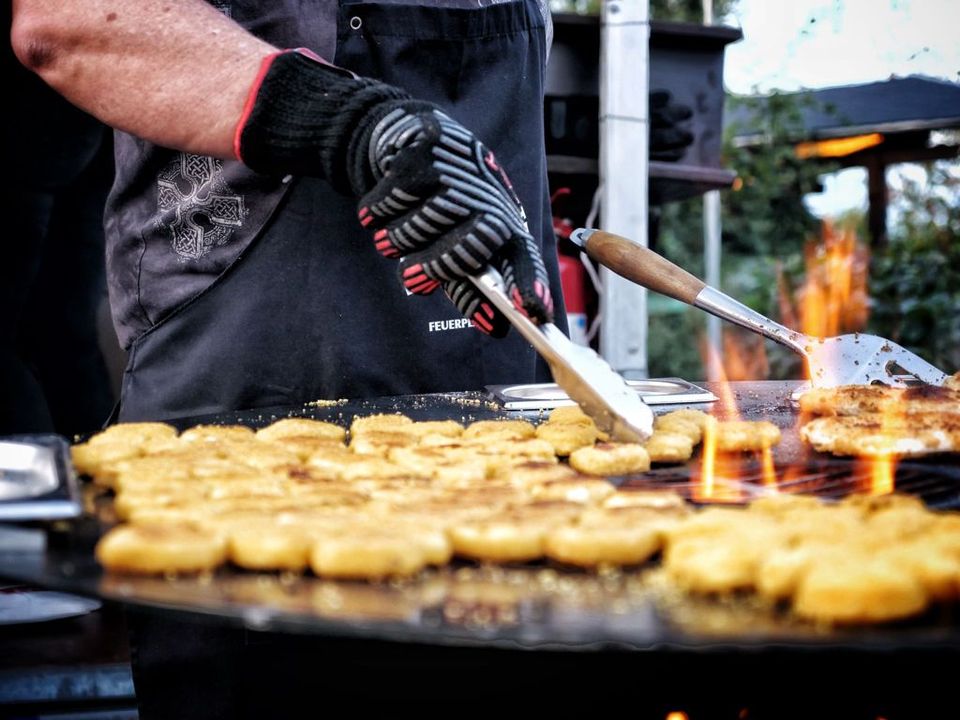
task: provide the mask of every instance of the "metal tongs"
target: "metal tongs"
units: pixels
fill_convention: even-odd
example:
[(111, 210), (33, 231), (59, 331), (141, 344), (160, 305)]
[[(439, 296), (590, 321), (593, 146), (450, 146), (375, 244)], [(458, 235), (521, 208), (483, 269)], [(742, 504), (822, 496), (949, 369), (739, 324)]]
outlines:
[(679, 300), (760, 334), (789, 348), (803, 357), (808, 367), (812, 387), (827, 388), (847, 385), (880, 383), (897, 387), (905, 387), (916, 381), (942, 386), (948, 375), (915, 354), (885, 338), (858, 333), (826, 338), (811, 337), (777, 323), (705, 283), (651, 250), (625, 238), (600, 230), (581, 228), (572, 233), (570, 239), (592, 258), (623, 277), (647, 288)]
[(574, 344), (552, 323), (536, 325), (525, 315), (516, 309), (506, 293), (503, 279), (498, 271), (488, 267), (485, 272), (470, 278), (478, 290), (506, 317), (520, 333), (548, 363), (555, 381), (594, 421), (599, 429), (609, 434), (612, 439), (624, 442), (643, 442), (652, 435), (653, 413), (633, 388), (600, 357), (592, 349)]

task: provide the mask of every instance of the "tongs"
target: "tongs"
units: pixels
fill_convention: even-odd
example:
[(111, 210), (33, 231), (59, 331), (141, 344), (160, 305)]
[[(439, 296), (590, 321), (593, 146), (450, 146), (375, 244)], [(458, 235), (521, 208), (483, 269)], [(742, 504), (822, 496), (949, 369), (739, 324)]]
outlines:
[(927, 384), (942, 385), (948, 377), (944, 372), (892, 341), (876, 336), (857, 333), (834, 337), (816, 338), (790, 329), (771, 320), (705, 283), (651, 250), (620, 236), (600, 230), (579, 228), (569, 238), (592, 258), (623, 277), (650, 289), (681, 301), (760, 334), (789, 348), (803, 357), (807, 365), (811, 385), (818, 388), (879, 383), (899, 387), (909, 386), (914, 378)]
[(488, 267), (484, 272), (470, 278), (477, 288), (513, 325), (520, 333), (548, 363), (555, 381), (594, 421), (599, 429), (609, 434), (612, 439), (624, 442), (643, 442), (652, 435), (653, 413), (633, 388), (600, 357), (592, 349), (574, 344), (553, 323), (535, 324), (525, 315), (516, 309), (506, 293), (503, 279), (498, 271)]

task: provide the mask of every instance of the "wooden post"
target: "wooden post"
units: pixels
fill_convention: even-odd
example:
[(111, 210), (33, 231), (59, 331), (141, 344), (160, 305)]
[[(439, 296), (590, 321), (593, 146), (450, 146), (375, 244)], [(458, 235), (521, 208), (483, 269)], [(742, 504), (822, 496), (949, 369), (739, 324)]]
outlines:
[(882, 157), (876, 156), (869, 158), (866, 164), (868, 172), (868, 227), (872, 247), (883, 247), (887, 241), (886, 221), (887, 215), (888, 193), (885, 175), (887, 166)]

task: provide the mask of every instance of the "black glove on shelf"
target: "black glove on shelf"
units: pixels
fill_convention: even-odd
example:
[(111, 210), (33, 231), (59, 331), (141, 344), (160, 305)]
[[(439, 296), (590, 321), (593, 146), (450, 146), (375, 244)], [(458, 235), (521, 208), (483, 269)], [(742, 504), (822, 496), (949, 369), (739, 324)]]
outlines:
[(671, 94), (664, 90), (654, 90), (649, 94), (650, 132), (650, 159), (655, 161), (674, 162), (682, 158), (687, 148), (694, 140), (693, 134), (678, 124), (692, 117), (693, 113), (689, 106), (671, 102)]
[(432, 104), (414, 100), (401, 89), (370, 79), (360, 78), (299, 51), (284, 51), (269, 58), (237, 130), (236, 155), (255, 171), (280, 175), (293, 174), (324, 177), (339, 191), (361, 197), (358, 215), (361, 225), (372, 232), (376, 248), (383, 256), (401, 258), (400, 279), (412, 293), (427, 294), (442, 286), (456, 305), (482, 331), (499, 337), (508, 331), (508, 322), (482, 298), (465, 276), (477, 273), (490, 263), (500, 270), (514, 304), (538, 323), (552, 320), (552, 303), (546, 271), (537, 245), (527, 228), (523, 210), (503, 169), (489, 150), (469, 131)]

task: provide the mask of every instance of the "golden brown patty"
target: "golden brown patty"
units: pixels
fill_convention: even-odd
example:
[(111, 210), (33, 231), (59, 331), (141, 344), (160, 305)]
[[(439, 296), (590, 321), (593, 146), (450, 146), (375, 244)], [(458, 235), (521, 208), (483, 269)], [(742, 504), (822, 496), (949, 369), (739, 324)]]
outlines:
[(670, 412), (655, 418), (654, 427), (656, 431), (675, 433), (687, 435), (695, 446), (702, 440), (702, 435), (709, 416), (700, 410), (683, 409)]
[(404, 537), (401, 533), (364, 528), (359, 530), (325, 533), (315, 540), (310, 553), (310, 565), (315, 574), (321, 577), (341, 579), (376, 580), (381, 578), (411, 576), (428, 565), (427, 552), (416, 540)]
[(412, 424), (413, 420), (406, 416), (398, 413), (396, 414), (377, 414), (366, 416), (357, 416), (350, 425), (350, 434), (353, 438), (358, 435), (371, 430), (380, 431), (389, 431), (398, 429)]
[(735, 452), (756, 451), (771, 447), (779, 443), (781, 438), (781, 433), (778, 427), (767, 421), (722, 421), (715, 424), (717, 450), (721, 452)]
[(121, 442), (112, 443), (104, 442), (93, 444), (88, 442), (71, 446), (71, 460), (78, 474), (93, 477), (100, 485), (113, 486), (113, 479), (110, 473), (103, 472), (115, 463), (141, 456), (141, 450), (137, 446)]
[(197, 425), (184, 431), (180, 436), (181, 442), (198, 443), (210, 443), (228, 441), (236, 441), (243, 442), (255, 439), (255, 432), (249, 427), (237, 425)]
[(692, 458), (694, 443), (689, 434), (685, 434), (660, 430), (656, 430), (644, 445), (650, 457), (651, 462), (660, 463), (682, 463)]
[(469, 439), (473, 438), (496, 439), (504, 440), (533, 438), (535, 434), (535, 428), (531, 423), (521, 420), (491, 420), (487, 421), (478, 421), (471, 424), (463, 431), (463, 437)]
[(919, 580), (897, 563), (878, 557), (848, 553), (832, 553), (817, 559), (799, 581), (794, 602), (794, 610), (801, 617), (833, 623), (853, 623), (884, 622), (904, 618), (920, 613), (927, 607), (928, 597)]
[(112, 529), (98, 542), (95, 552), (98, 561), (107, 569), (113, 571), (150, 574), (204, 571), (214, 569), (225, 561), (227, 554), (227, 544), (223, 536), (187, 523), (172, 524), (141, 524), (120, 526)]
[(563, 457), (569, 456), (571, 452), (580, 448), (593, 445), (598, 437), (598, 432), (593, 423), (555, 423), (551, 421), (540, 425), (536, 428), (536, 437), (550, 443), (556, 455)]
[(270, 441), (292, 437), (312, 437), (330, 440), (343, 441), (346, 434), (345, 429), (335, 424), (306, 418), (284, 418), (258, 430), (255, 435), (257, 439)]
[(597, 504), (614, 493), (615, 489), (613, 485), (605, 479), (587, 475), (583, 475), (544, 482), (530, 487), (533, 497), (538, 500), (558, 500), (586, 504)]
[(897, 388), (880, 385), (855, 385), (832, 388), (813, 388), (804, 393), (799, 400), (801, 410), (812, 414), (853, 416), (890, 413), (897, 415), (940, 413), (951, 415), (960, 415), (960, 389), (947, 386), (923, 385), (910, 388)]
[(569, 460), (571, 466), (580, 472), (595, 475), (619, 475), (633, 473), (646, 472), (650, 467), (650, 457), (643, 445), (626, 443), (601, 443), (596, 446), (581, 448), (571, 453)]
[(876, 455), (919, 456), (941, 452), (957, 452), (960, 448), (960, 415), (917, 414), (889, 419), (874, 415), (822, 417), (805, 424), (801, 429), (801, 438), (819, 451), (843, 456)]
[(350, 448), (352, 452), (363, 455), (376, 455), (382, 457), (386, 457), (392, 448), (414, 445), (417, 440), (416, 436), (405, 432), (397, 432), (393, 431), (368, 429), (361, 433), (353, 436), (350, 443)]
[(593, 424), (593, 420), (577, 405), (571, 405), (558, 407), (552, 410), (548, 417), (548, 422), (555, 424)]
[(93, 445), (101, 444), (120, 443), (138, 447), (142, 447), (158, 440), (167, 440), (178, 436), (175, 428), (169, 424), (156, 422), (142, 422), (140, 423), (121, 423), (113, 425), (92, 436), (88, 442)]

